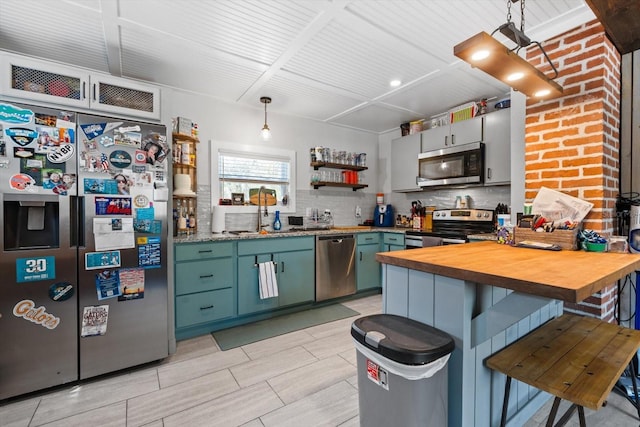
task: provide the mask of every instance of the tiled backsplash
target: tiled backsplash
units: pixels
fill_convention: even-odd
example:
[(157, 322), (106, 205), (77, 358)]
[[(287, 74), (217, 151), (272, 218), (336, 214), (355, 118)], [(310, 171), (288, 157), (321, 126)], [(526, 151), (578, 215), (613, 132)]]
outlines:
[[(343, 226), (356, 225), (368, 219), (372, 219), (376, 203), (376, 195), (371, 193), (341, 191), (322, 189), (324, 190), (300, 190), (296, 192), (296, 214), (281, 214), (281, 220), (284, 227), (288, 227), (288, 215), (304, 216), (307, 208), (317, 208), (321, 213), (326, 209), (330, 209), (332, 214), (335, 225)], [(500, 203), (510, 204), (510, 186), (496, 186), (494, 187), (474, 187), (463, 189), (451, 189), (435, 190), (412, 193), (389, 193), (384, 196), (385, 203), (393, 205), (395, 213), (408, 214), (412, 200), (420, 200), (424, 206), (435, 206), (440, 209), (454, 208), (456, 196), (468, 195), (471, 201), (471, 208), (493, 209)], [(211, 229), (210, 194), (210, 186), (199, 186), (197, 190), (198, 198), (198, 229), (203, 232)], [(226, 216), (226, 230), (254, 230), (257, 226), (257, 216), (255, 212), (248, 214), (230, 214)], [(272, 207), (268, 218), (263, 218), (263, 224), (272, 224), (274, 217)], [(355, 214), (356, 206), (360, 207), (362, 214), (362, 218), (356, 218)]]

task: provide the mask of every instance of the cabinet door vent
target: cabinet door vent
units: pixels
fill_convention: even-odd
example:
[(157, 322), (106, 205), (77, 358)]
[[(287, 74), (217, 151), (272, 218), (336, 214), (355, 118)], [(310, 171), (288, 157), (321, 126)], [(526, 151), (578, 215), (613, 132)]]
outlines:
[(70, 99), (81, 99), (81, 80), (80, 78), (57, 74), (20, 66), (12, 65), (12, 87), (13, 89), (50, 95)]
[(100, 82), (99, 85), (99, 92), (100, 96), (99, 103), (103, 105), (108, 105), (127, 108), (139, 111), (149, 112), (153, 112), (154, 104), (154, 94), (150, 92), (135, 89), (127, 88), (111, 84)]

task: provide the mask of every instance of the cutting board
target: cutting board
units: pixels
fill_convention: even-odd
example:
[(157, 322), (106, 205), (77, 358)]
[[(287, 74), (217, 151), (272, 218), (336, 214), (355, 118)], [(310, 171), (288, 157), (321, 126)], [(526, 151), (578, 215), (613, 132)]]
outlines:
[[(265, 206), (272, 206), (276, 205), (277, 201), (276, 196), (276, 189), (266, 189), (262, 191), (260, 205)], [(249, 190), (249, 201), (251, 205), (258, 205), (258, 198), (259, 188), (254, 188)]]

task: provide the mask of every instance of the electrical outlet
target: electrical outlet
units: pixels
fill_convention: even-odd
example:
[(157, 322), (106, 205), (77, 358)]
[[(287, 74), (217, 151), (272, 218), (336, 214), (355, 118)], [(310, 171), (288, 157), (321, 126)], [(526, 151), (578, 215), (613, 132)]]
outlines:
[(360, 206), (356, 206), (355, 211), (355, 216), (356, 218), (360, 218), (361, 216), (361, 210)]

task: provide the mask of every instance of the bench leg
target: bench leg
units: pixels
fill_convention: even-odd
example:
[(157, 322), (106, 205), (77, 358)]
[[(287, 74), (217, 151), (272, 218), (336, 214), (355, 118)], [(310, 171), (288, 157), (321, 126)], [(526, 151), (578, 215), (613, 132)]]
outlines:
[(506, 377), (505, 389), (505, 393), (503, 401), (503, 404), (500, 427), (504, 427), (506, 426), (506, 422), (508, 406), (510, 390), (511, 382), (512, 378), (509, 376)]
[(554, 400), (549, 416), (547, 420), (546, 427), (553, 427), (553, 423), (557, 414), (559, 406), (561, 400), (559, 397), (555, 397)]
[(638, 390), (635, 369), (633, 363), (633, 358), (629, 364), (629, 366), (631, 374), (633, 389), (634, 390), (635, 402), (636, 410), (638, 414), (639, 420), (640, 418), (640, 398), (638, 395)]

